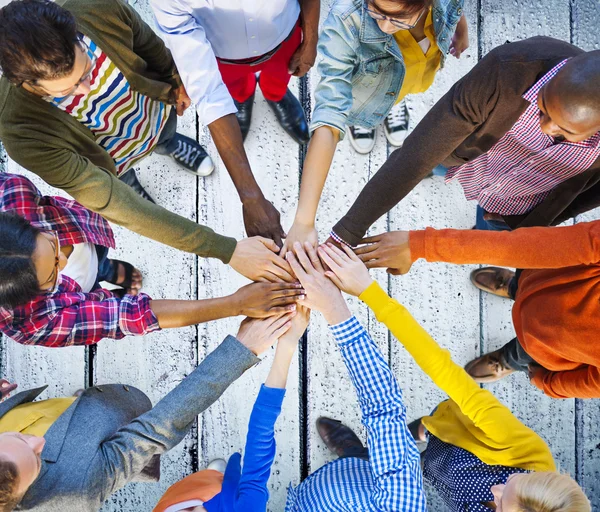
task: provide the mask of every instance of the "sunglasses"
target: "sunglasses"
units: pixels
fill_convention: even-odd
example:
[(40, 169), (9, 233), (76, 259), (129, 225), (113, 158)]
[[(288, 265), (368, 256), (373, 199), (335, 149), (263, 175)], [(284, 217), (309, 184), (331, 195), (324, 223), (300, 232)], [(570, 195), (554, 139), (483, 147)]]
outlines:
[(396, 18), (387, 16), (369, 8), (368, 2), (364, 2), (364, 7), (368, 14), (374, 19), (380, 21), (386, 20), (399, 29), (408, 30), (415, 28), (424, 14), (429, 9), (424, 8), (419, 15), (414, 24), (408, 24)]

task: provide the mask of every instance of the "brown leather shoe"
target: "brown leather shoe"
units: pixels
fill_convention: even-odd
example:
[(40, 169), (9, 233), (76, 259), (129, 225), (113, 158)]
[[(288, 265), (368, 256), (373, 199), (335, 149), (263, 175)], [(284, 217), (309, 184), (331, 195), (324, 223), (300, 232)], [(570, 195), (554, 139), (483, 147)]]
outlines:
[(501, 297), (510, 298), (509, 293), (509, 284), (511, 280), (515, 275), (515, 272), (508, 269), (497, 267), (484, 267), (484, 268), (473, 270), (470, 275), (470, 279), (475, 287), (481, 290)]
[(329, 450), (336, 454), (338, 457), (342, 457), (348, 449), (354, 448), (358, 450), (365, 448), (360, 440), (350, 428), (344, 425), (338, 420), (325, 417), (319, 417), (316, 422), (317, 431)]
[(470, 376), (477, 382), (482, 383), (488, 383), (497, 381), (517, 371), (512, 369), (501, 354), (501, 350), (496, 350), (473, 360), (465, 365), (465, 369)]

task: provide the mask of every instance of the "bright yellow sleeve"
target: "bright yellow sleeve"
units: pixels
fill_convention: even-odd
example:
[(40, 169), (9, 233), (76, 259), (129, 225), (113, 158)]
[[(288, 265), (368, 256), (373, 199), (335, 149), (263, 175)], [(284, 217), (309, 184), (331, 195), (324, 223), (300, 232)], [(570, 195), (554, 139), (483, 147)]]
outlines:
[(386, 325), (391, 332), (404, 346), (419, 366), (433, 381), (441, 389), (457, 404), (461, 412), (471, 420), (474, 425), (497, 443), (509, 445), (516, 431), (527, 431), (533, 434), (531, 430), (520, 422), (515, 416), (488, 391), (482, 388), (468, 375), (464, 369), (452, 361), (449, 351), (441, 348), (430, 335), (426, 332), (403, 306), (393, 299), (374, 281), (359, 297), (375, 313), (378, 320)]

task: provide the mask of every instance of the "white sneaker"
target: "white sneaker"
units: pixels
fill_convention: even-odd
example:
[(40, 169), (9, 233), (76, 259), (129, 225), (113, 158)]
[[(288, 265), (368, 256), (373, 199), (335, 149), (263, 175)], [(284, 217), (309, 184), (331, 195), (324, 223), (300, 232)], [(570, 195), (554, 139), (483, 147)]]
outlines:
[(359, 126), (349, 126), (347, 132), (348, 139), (355, 150), (356, 151), (361, 154), (367, 154), (371, 152), (375, 144), (375, 129), (370, 130)]
[(404, 99), (401, 102), (394, 106), (390, 112), (386, 117), (383, 124), (386, 138), (392, 146), (400, 147), (408, 135), (409, 121), (409, 114)]
[(225, 473), (225, 472), (227, 465), (226, 461), (222, 459), (216, 459), (212, 461), (208, 465), (207, 469), (209, 469), (217, 471), (221, 473)]

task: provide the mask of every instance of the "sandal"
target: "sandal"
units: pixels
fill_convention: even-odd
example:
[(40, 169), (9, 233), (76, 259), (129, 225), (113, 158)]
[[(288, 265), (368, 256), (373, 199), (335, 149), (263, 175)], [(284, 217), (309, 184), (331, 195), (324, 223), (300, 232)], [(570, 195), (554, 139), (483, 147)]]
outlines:
[[(107, 282), (123, 288), (131, 295), (135, 295), (139, 292), (139, 288), (132, 288), (133, 282), (133, 274), (136, 270), (141, 276), (141, 272), (131, 264), (120, 260), (109, 259), (112, 270), (112, 275), (105, 280)], [(125, 276), (123, 280), (119, 282), (119, 273), (120, 267), (123, 267), (125, 272)], [(141, 289), (141, 282), (140, 287)]]

